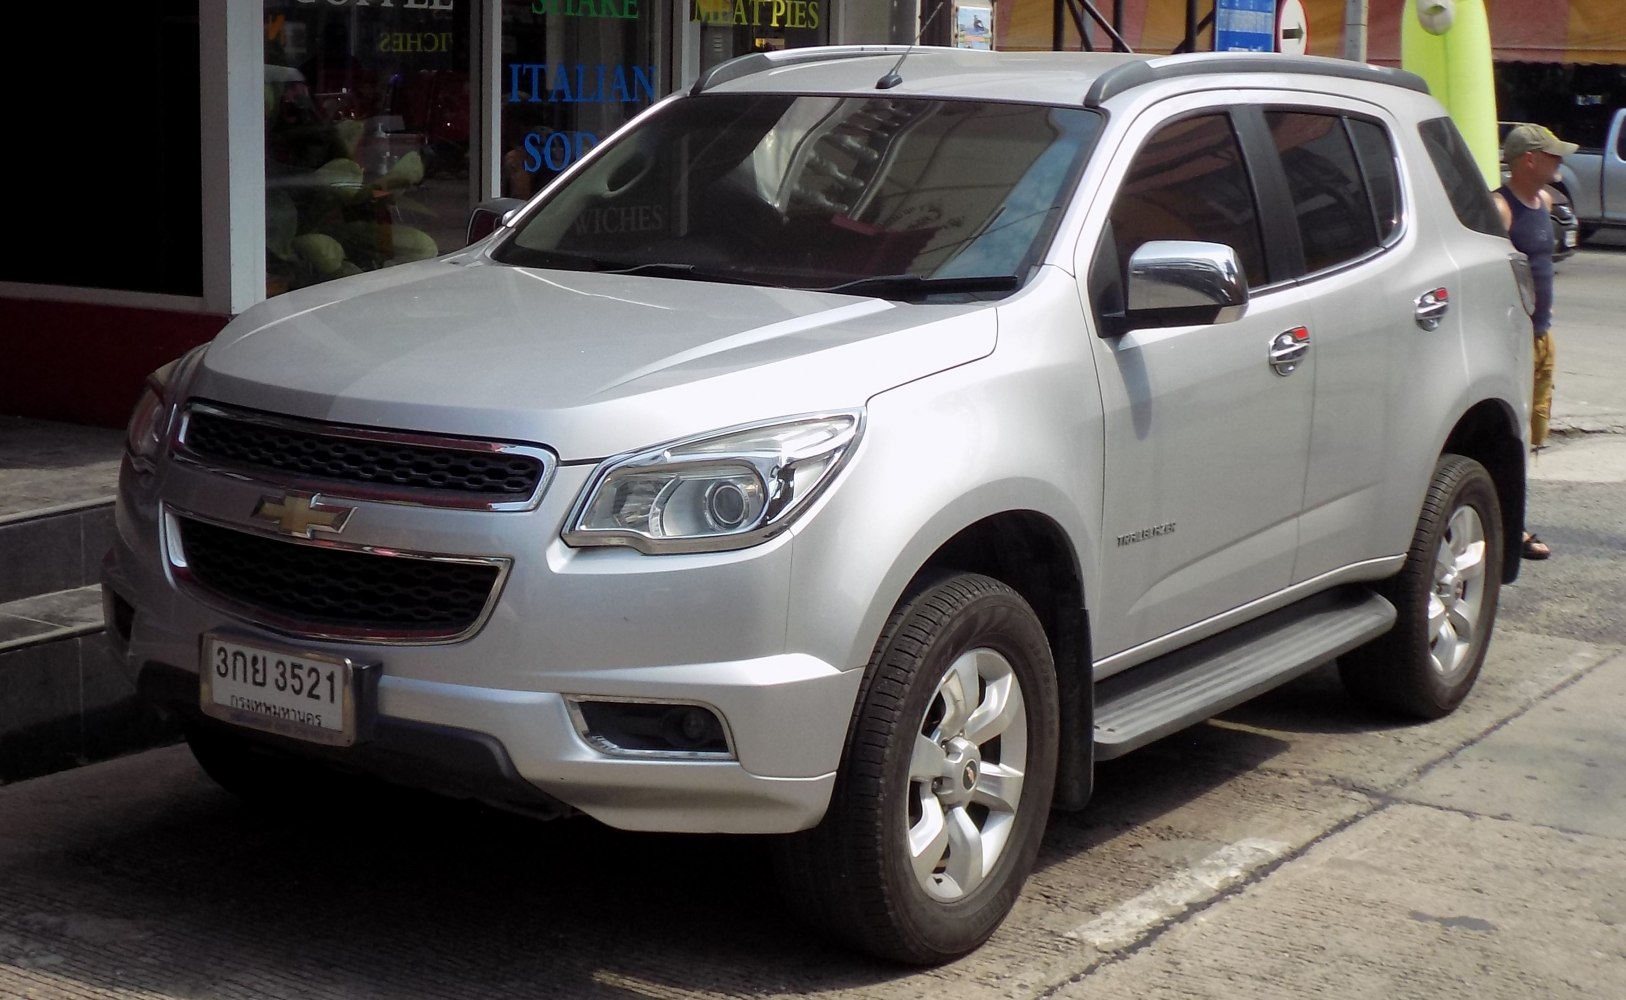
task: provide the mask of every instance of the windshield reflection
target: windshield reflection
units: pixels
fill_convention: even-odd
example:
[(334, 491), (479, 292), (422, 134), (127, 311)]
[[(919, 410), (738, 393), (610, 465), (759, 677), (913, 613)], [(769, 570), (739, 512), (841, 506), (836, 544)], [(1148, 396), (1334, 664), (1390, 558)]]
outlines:
[(522, 266), (603, 271), (814, 288), (849, 286), (869, 278), (876, 293), (940, 289), (1002, 294), (1017, 286), (1045, 248), (1101, 121), (1091, 110), (1029, 104), (900, 98), (767, 95), (705, 95), (678, 101), (611, 140), (596, 159), (548, 198), (492, 255), (499, 261)]

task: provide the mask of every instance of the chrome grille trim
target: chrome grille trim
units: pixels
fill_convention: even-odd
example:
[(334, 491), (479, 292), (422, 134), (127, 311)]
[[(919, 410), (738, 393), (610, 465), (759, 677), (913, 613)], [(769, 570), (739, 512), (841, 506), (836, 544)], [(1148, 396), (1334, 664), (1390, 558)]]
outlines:
[[(372, 428), (287, 417), (194, 400), (184, 406), (174, 438), (173, 458), (209, 472), (251, 482), (275, 485), (279, 489), (344, 497), (397, 505), (501, 512), (534, 510), (540, 503), (557, 468), (558, 459), (551, 450), (535, 445)], [(310, 436), (345, 443), (432, 451), (471, 458), (512, 458), (537, 462), (536, 483), (528, 494), (511, 496), (454, 489), (376, 483), (358, 478), (292, 473), (274, 465), (243, 462), (199, 452), (192, 444), (193, 422), (199, 415), (279, 432)]]
[[(490, 618), (505, 587), (513, 564), (510, 558), (458, 556), (413, 551), (383, 546), (353, 544), (324, 538), (306, 539), (215, 518), (165, 504), (161, 511), (163, 556), (172, 583), (196, 600), (240, 620), (297, 638), (398, 646), (442, 645), (462, 641), (478, 633)], [(470, 623), (458, 629), (388, 629), (364, 627), (346, 627), (329, 623), (316, 623), (236, 600), (205, 585), (196, 575), (186, 557), (182, 535), (184, 519), (289, 545), (382, 557), (493, 568), (497, 571), (483, 607)]]

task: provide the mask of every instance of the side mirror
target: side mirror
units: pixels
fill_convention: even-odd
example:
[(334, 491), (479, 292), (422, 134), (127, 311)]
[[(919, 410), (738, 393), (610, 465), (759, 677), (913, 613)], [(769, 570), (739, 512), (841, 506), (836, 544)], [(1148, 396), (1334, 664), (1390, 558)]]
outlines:
[(1236, 252), (1224, 244), (1192, 241), (1149, 241), (1138, 248), (1130, 258), (1127, 274), (1125, 328), (1202, 324), (1229, 322), (1239, 318), (1248, 300), (1248, 289)]
[(499, 227), (508, 224), (516, 211), (526, 203), (523, 199), (511, 198), (494, 198), (478, 203), (470, 213), (467, 228), (465, 245), (469, 245), (489, 235)]

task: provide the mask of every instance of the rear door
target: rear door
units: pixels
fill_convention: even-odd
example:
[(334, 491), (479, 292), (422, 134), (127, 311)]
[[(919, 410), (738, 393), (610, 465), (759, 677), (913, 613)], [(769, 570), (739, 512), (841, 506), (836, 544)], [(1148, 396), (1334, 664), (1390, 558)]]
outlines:
[(1308, 106), (1299, 94), (1261, 95), (1261, 104), (1242, 113), (1246, 130), (1256, 130), (1273, 155), (1285, 190), (1277, 209), (1293, 228), (1303, 255), (1296, 283), (1312, 297), (1314, 404), (1294, 584), (1314, 581), (1391, 553), (1383, 550), (1386, 469), (1402, 454), (1428, 449), (1412, 440), (1419, 429), (1404, 427), (1391, 396), (1399, 384), (1426, 392), (1427, 374), (1403, 370), (1419, 341), (1455, 343), (1449, 329), (1424, 329), (1416, 314), (1440, 288), (1447, 307), (1437, 323), (1455, 325), (1448, 306), (1457, 288), (1456, 267), (1447, 253), (1422, 252), (1418, 238), (1403, 227), (1397, 157), (1388, 113), (1362, 102), (1329, 97)]

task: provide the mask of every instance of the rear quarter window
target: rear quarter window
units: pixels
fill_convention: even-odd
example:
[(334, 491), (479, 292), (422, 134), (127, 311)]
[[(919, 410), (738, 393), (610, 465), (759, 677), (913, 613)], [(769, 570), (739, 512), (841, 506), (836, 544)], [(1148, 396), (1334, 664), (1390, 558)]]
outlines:
[(1466, 227), (1488, 235), (1505, 236), (1506, 232), (1474, 158), (1453, 122), (1448, 118), (1443, 117), (1423, 121), (1419, 126), (1419, 131), (1432, 163), (1458, 219)]

